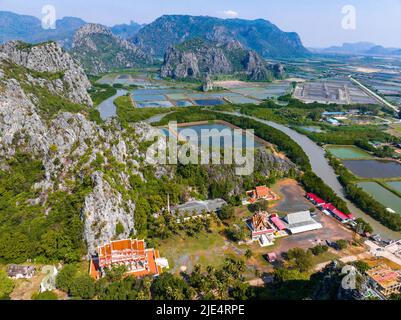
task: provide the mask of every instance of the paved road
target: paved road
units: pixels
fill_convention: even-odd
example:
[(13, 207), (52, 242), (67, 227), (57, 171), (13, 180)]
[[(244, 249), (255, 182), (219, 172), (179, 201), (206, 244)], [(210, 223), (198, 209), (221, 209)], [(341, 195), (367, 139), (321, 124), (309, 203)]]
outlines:
[(385, 105), (389, 107), (394, 110), (394, 111), (399, 112), (400, 110), (397, 106), (393, 105), (384, 99), (357, 80), (350, 76), (350, 80), (356, 84), (365, 92), (369, 95), (373, 97), (380, 102)]
[(391, 261), (401, 266), (401, 259), (385, 248), (382, 248), (377, 245), (373, 242), (368, 240), (364, 243), (369, 247), (371, 254), (378, 257), (382, 257), (386, 258)]

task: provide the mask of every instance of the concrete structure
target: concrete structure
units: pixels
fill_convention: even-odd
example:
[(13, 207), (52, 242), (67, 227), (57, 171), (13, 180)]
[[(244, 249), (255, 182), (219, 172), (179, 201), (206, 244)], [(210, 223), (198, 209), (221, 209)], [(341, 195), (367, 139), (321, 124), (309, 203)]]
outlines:
[(171, 213), (178, 216), (185, 216), (187, 213), (191, 217), (201, 216), (203, 212), (210, 213), (215, 213), (220, 211), (223, 207), (227, 205), (226, 201), (222, 199), (213, 199), (215, 200), (199, 201), (191, 201), (184, 204), (173, 207), (170, 210)]
[(56, 279), (58, 272), (57, 268), (55, 266), (51, 266), (47, 265), (49, 266), (44, 266), (41, 271), (45, 276), (42, 281), (40, 285), (40, 292), (52, 291), (56, 289)]
[(401, 265), (401, 240), (395, 242), (389, 245), (382, 247), (372, 241), (368, 240), (364, 242), (369, 248), (370, 253), (375, 256), (378, 257), (383, 257), (399, 265)]
[[(330, 79), (321, 79), (314, 81), (310, 81), (298, 84), (294, 92), (294, 97), (307, 103), (311, 103), (316, 102), (329, 104), (330, 103), (334, 103), (343, 105), (356, 104), (376, 104), (376, 99), (369, 94), (365, 92), (365, 90), (349, 79), (345, 78), (332, 78)], [(334, 114), (328, 114), (329, 117)]]
[(7, 267), (7, 273), (8, 277), (15, 279), (29, 279), (33, 277), (36, 271), (34, 266), (25, 266), (12, 264)]
[(311, 215), (310, 211), (301, 211), (303, 212), (291, 213), (293, 214), (288, 214), (285, 219), (286, 225), (286, 227), (291, 234), (296, 234), (319, 229), (323, 228), (323, 226), (312, 218)]
[(154, 249), (147, 249), (146, 244), (144, 240), (135, 240), (128, 239), (124, 240), (113, 241), (102, 246), (99, 246), (97, 251), (98, 255), (92, 258), (90, 266), (90, 274), (93, 278), (98, 279), (105, 275), (106, 270), (111, 268), (124, 266), (127, 270), (126, 275), (128, 276), (141, 277), (149, 275), (153, 276), (157, 276), (161, 274), (163, 268), (168, 268), (168, 263), (166, 259), (162, 259), (158, 251)]
[(401, 287), (401, 276), (400, 272), (392, 270), (391, 268), (386, 265), (381, 265), (367, 271), (367, 275), (368, 275), (371, 285), (383, 295), (386, 297), (388, 297), (393, 294), (397, 294), (400, 293)]

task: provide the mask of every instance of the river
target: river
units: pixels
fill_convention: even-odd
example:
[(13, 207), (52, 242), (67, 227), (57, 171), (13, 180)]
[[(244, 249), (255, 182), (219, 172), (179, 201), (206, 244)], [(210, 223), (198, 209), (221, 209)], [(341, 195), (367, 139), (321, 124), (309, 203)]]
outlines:
[(329, 164), (327, 159), (325, 157), (325, 150), (309, 138), (286, 126), (270, 121), (263, 120), (252, 116), (249, 116), (238, 113), (224, 112), (225, 113), (241, 117), (245, 117), (270, 126), (281, 131), (286, 134), (298, 144), (299, 144), (307, 155), (309, 157), (313, 172), (323, 180), (340, 197), (345, 200), (350, 210), (356, 217), (361, 218), (370, 223), (375, 233), (380, 234), (383, 238), (388, 239), (397, 240), (401, 238), (401, 233), (390, 230), (366, 214), (358, 208), (346, 198), (344, 189), (338, 180), (334, 170)]
[(102, 120), (106, 120), (112, 117), (116, 117), (116, 107), (114, 104), (114, 100), (119, 97), (124, 95), (128, 92), (127, 91), (122, 89), (119, 89), (115, 95), (107, 99), (98, 105), (98, 109), (100, 113)]

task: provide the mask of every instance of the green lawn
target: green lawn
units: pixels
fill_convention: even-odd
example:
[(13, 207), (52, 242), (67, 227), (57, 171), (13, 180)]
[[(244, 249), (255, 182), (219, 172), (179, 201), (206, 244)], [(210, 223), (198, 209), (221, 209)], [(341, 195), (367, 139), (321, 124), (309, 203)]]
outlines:
[(169, 260), (170, 268), (173, 272), (179, 272), (181, 266), (185, 266), (190, 269), (196, 264), (200, 264), (204, 266), (212, 265), (213, 266), (218, 266), (224, 262), (225, 255), (231, 252), (225, 248), (225, 238), (219, 234), (217, 227), (214, 227), (212, 233), (202, 232), (193, 238), (185, 236), (178, 235), (163, 241), (157, 246), (162, 256), (166, 257)]

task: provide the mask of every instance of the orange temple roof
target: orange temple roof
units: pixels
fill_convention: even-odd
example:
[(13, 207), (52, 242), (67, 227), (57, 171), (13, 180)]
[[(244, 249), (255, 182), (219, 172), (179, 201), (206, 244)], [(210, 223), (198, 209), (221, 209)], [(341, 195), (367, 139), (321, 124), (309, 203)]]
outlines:
[(140, 277), (148, 275), (158, 275), (162, 273), (162, 268), (156, 264), (156, 259), (160, 259), (160, 255), (158, 251), (154, 249), (146, 249), (146, 245), (144, 240), (117, 240), (98, 247), (98, 258), (94, 258), (91, 260), (89, 273), (93, 278), (98, 279), (101, 275), (100, 270), (103, 268), (126, 263), (130, 264), (131, 263), (142, 261), (144, 268), (127, 272), (126, 276), (133, 276)]

